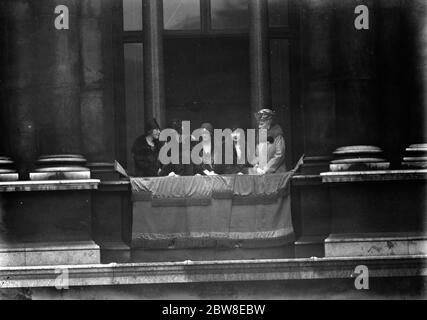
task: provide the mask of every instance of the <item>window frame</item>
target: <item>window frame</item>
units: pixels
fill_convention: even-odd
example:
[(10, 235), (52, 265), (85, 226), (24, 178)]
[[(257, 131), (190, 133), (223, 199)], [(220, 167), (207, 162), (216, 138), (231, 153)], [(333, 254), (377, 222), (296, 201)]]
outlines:
[[(229, 36), (238, 36), (243, 37), (248, 36), (249, 32), (249, 29), (212, 29), (211, 21), (212, 17), (211, 12), (211, 0), (200, 0), (200, 29), (184, 30), (170, 30), (164, 29), (164, 37), (190, 37)], [(289, 0), (288, 26), (284, 27), (269, 27), (269, 38), (280, 38), (291, 39), (297, 36), (296, 32), (297, 28), (295, 16), (298, 13), (296, 5), (296, 0)], [(126, 31), (122, 28), (124, 43), (144, 42), (143, 30), (133, 31)]]

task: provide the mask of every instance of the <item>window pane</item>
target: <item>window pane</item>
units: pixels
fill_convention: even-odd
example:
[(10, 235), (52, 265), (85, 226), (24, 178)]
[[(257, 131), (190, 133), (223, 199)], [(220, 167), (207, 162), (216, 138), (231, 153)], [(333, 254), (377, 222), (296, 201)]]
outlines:
[(143, 45), (140, 43), (124, 44), (125, 72), (125, 87), (126, 109), (126, 132), (127, 168), (132, 174), (134, 171), (134, 163), (131, 151), (132, 146), (136, 138), (143, 133), (144, 127), (144, 105), (143, 82)]
[(124, 31), (138, 31), (142, 30), (142, 0), (123, 0), (123, 13), (124, 27)]
[(200, 0), (164, 0), (163, 4), (164, 8), (164, 25), (166, 30), (189, 30), (200, 29)]
[(289, 0), (268, 0), (269, 19), (269, 23), (270, 27), (284, 27), (288, 26), (288, 15), (289, 11), (288, 10)]
[(214, 29), (248, 29), (248, 0), (211, 0), (212, 27)]

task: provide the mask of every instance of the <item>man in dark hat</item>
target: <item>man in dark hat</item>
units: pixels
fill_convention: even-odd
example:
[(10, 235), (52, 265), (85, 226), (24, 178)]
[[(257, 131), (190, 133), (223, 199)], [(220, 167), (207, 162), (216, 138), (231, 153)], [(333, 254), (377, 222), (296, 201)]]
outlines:
[(266, 155), (266, 163), (262, 163), (262, 161), (258, 161), (251, 172), (258, 174), (263, 174), (283, 172), (286, 172), (285, 157), (285, 142), (282, 129), (279, 124), (275, 123), (275, 112), (272, 110), (267, 108), (259, 110), (255, 115), (259, 129), (267, 130), (267, 142), (260, 142), (257, 146), (257, 153), (258, 159), (264, 158), (260, 155)]
[(155, 121), (148, 121), (145, 125), (145, 133), (136, 139), (132, 148), (132, 152), (135, 164), (135, 172), (136, 176), (147, 177), (152, 177), (157, 176), (159, 172), (160, 164), (158, 157), (160, 148), (159, 139), (160, 133), (160, 129)]

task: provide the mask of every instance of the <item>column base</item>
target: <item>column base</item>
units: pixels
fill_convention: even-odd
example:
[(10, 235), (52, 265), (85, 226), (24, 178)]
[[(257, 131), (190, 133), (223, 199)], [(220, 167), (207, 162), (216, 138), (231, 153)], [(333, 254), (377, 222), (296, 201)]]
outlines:
[(92, 241), (81, 241), (77, 242), (47, 243), (29, 243), (7, 244), (0, 244), (0, 267), (15, 267), (32, 266), (77, 265), (100, 264), (100, 248)]
[(37, 161), (37, 167), (35, 171), (30, 173), (30, 180), (40, 181), (41, 180), (83, 180), (91, 178), (90, 170), (84, 166), (87, 160), (83, 156), (76, 154), (75, 155), (69, 154), (64, 154), (62, 155), (53, 155), (41, 156)]
[(325, 257), (346, 257), (369, 256), (384, 256), (407, 255), (427, 255), (427, 234), (423, 233), (378, 233), (368, 234), (361, 233), (357, 234), (331, 234), (325, 241)]
[(401, 164), (404, 169), (426, 169), (427, 167), (427, 143), (422, 143), (424, 144), (413, 144), (406, 148), (405, 153), (405, 158), (404, 156), (403, 161)]
[(19, 179), (19, 174), (17, 173), (0, 173), (0, 181), (4, 182), (9, 181), (18, 181)]
[(357, 145), (353, 146), (346, 146), (336, 149), (333, 153), (334, 157), (329, 166), (329, 171), (333, 172), (348, 171), (363, 171), (384, 170), (388, 170), (390, 166), (390, 162), (386, 161), (383, 155), (383, 150), (376, 146)]
[(77, 171), (63, 172), (59, 171), (47, 172), (34, 172), (30, 173), (30, 180), (34, 181), (55, 180), (84, 180), (91, 179), (91, 174), (89, 170), (85, 171)]
[(15, 164), (13, 160), (11, 158), (7, 157), (0, 156), (0, 181), (15, 181), (19, 180), (19, 174), (15, 169)]

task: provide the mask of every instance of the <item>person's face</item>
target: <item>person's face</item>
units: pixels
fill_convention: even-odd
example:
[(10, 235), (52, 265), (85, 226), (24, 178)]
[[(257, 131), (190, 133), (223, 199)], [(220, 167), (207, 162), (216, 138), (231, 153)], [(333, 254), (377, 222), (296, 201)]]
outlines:
[(271, 119), (267, 120), (259, 120), (258, 123), (258, 127), (259, 129), (263, 129), (267, 130), (270, 129), (272, 121)]
[(153, 130), (152, 135), (154, 139), (158, 140), (160, 136), (160, 130), (156, 128), (156, 129)]
[(205, 140), (205, 142), (210, 140), (210, 133), (207, 129), (203, 128), (202, 131), (203, 129), (202, 134), (202, 138), (204, 142)]
[(231, 136), (233, 140), (233, 141), (237, 143), (240, 139), (241, 137), (241, 133), (240, 131), (242, 130), (237, 129), (233, 131), (231, 135)]

